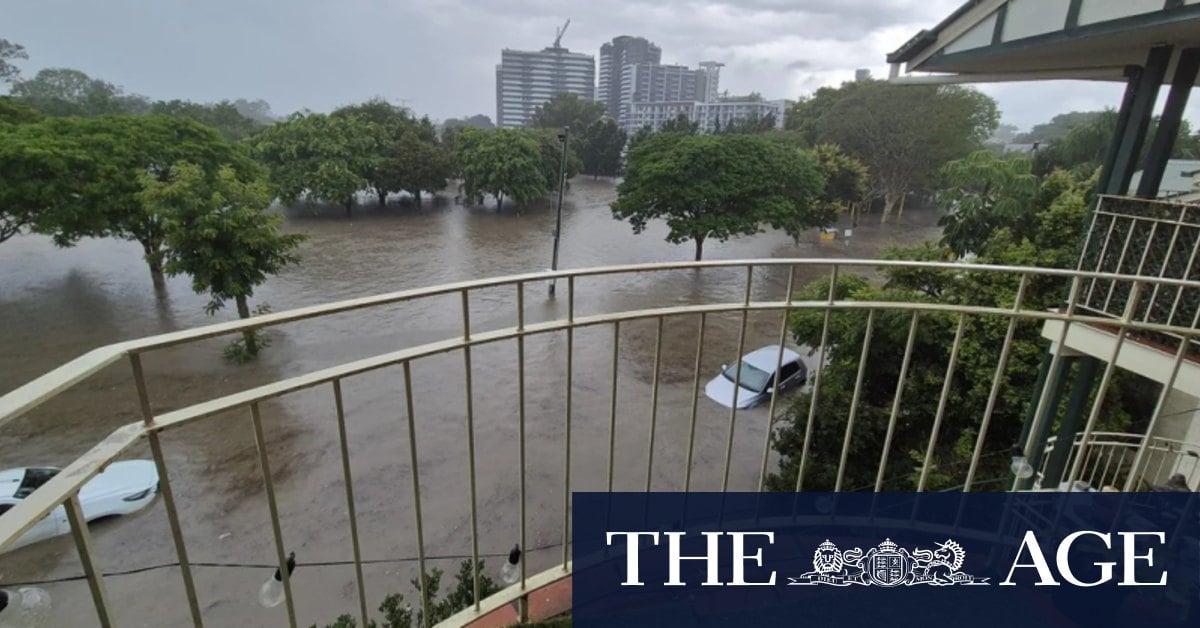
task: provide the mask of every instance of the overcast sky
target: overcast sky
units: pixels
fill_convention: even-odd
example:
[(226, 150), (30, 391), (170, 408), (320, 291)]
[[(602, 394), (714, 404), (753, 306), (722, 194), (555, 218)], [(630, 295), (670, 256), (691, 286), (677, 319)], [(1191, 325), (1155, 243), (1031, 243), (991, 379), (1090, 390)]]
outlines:
[[(694, 65), (703, 60), (723, 61), (722, 87), (736, 93), (757, 91), (770, 98), (799, 98), (819, 87), (852, 79), (855, 68), (868, 67), (878, 76), (886, 76), (885, 56), (922, 28), (932, 27), (960, 4), (960, 0), (221, 0), (0, 0), (0, 37), (25, 45), (31, 58), (21, 65), (28, 77), (41, 67), (69, 66), (155, 99), (180, 98), (201, 101), (240, 98), (268, 100), (278, 115), (304, 108), (321, 111), (378, 95), (438, 119), (480, 113), (495, 117), (495, 68), (501, 48), (540, 49), (552, 43), (556, 29), (567, 17), (573, 20), (562, 45), (597, 57), (600, 44), (622, 33), (646, 37), (662, 47), (664, 62)], [(981, 88), (998, 99), (1005, 121), (1025, 129), (1060, 112), (1118, 106), (1122, 87), (1114, 84), (1059, 82), (992, 85)], [(1188, 118), (1200, 121), (1200, 99), (1193, 99)]]

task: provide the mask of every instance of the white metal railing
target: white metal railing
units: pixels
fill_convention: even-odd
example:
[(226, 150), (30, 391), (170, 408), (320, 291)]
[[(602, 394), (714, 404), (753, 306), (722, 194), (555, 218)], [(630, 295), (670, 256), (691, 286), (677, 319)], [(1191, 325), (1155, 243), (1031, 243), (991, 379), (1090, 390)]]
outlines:
[[(1177, 439), (1116, 432), (1096, 432), (1091, 435), (1087, 448), (1083, 447), (1083, 434), (1076, 435), (1066, 460), (1068, 468), (1075, 465), (1076, 460), (1080, 460), (1081, 473), (1076, 477), (1096, 490), (1111, 489), (1123, 490), (1126, 486), (1139, 490), (1166, 483), (1175, 474), (1182, 475), (1188, 486), (1195, 486), (1200, 476), (1200, 444)], [(1047, 468), (1055, 450), (1060, 445), (1057, 437), (1049, 437), (1038, 477), (1039, 486), (1047, 474)], [(1140, 463), (1135, 469), (1134, 462), (1139, 450), (1144, 447), (1145, 452)]]
[[(335, 407), (362, 626), (367, 619), (359, 533), (345, 428), (342, 381), (392, 365), (403, 369), (418, 569), (424, 574), (426, 552), (418, 459), (420, 433), (415, 418), (411, 366), (437, 354), (462, 353), (469, 494), (461, 507), (470, 514), (472, 565), (479, 565), (479, 497), (477, 493), (471, 350), (502, 341), (516, 341), (517, 405), (514, 416), (519, 436), (519, 544), (527, 547), (526, 338), (549, 334), (565, 334), (565, 408), (561, 444), (565, 462), (557, 488), (562, 495), (561, 560), (553, 569), (529, 575), (523, 559), (519, 583), (481, 601), (478, 568), (474, 570), (475, 604), (445, 623), (462, 626), (486, 611), (523, 598), (533, 589), (570, 575), (570, 516), (575, 330), (607, 327), (614, 331), (613, 370), (615, 374), (621, 324), (648, 320), (657, 324), (651, 392), (650, 439), (657, 414), (664, 324), (697, 326), (689, 437), (677, 444), (686, 463), (683, 486), (690, 490), (697, 433), (697, 408), (707, 319), (720, 314), (740, 315), (737, 355), (744, 355), (748, 315), (779, 314), (779, 339), (787, 339), (789, 315), (800, 310), (824, 313), (823, 333), (814, 364), (825, 364), (831, 316), (839, 312), (869, 311), (864, 345), (871, 343), (878, 313), (901, 311), (911, 316), (905, 343), (894, 348), (902, 361), (878, 465), (876, 489), (881, 491), (895, 434), (901, 429), (902, 394), (923, 317), (955, 317), (957, 324), (945, 380), (952, 379), (968, 319), (993, 318), (1008, 322), (1006, 340), (997, 350), (995, 376), (986, 405), (980, 409), (980, 425), (961, 490), (970, 491), (984, 483), (977, 477), (984, 454), (1008, 450), (1012, 442), (988, 443), (989, 426), (1004, 382), (1013, 338), (1018, 325), (1062, 321), (1063, 337), (1070, 325), (1102, 325), (1120, 330), (1117, 351), (1126, 332), (1173, 334), (1190, 340), (1196, 329), (1137, 319), (1132, 314), (1142, 293), (1159, 288), (1200, 290), (1200, 282), (1163, 277), (1141, 277), (1081, 271), (900, 261), (803, 259), (763, 260), (631, 265), (522, 275), (457, 283), (332, 303), (129, 341), (98, 348), (0, 397), (0, 427), (107, 367), (126, 359), (144, 420), (119, 428), (0, 518), (0, 550), (55, 508), (64, 505), (101, 625), (113, 625), (103, 572), (92, 549), (88, 526), (82, 519), (77, 495), (83, 485), (136, 442), (147, 439), (161, 480), (161, 491), (193, 625), (202, 626), (203, 618), (161, 441), (175, 429), (232, 411), (245, 412), (255, 442), (290, 624), (299, 625), (286, 561), (288, 546), (282, 534), (268, 443), (264, 440), (260, 403), (304, 390), (328, 387)], [(397, 303), (427, 299), (456, 294), (461, 305), (461, 332), (451, 338), (363, 358), (276, 381), (159, 414), (152, 407), (141, 356), (162, 349), (224, 335)], [(1015, 287), (1012, 304), (861, 301), (838, 299), (834, 290), (839, 274), (882, 268), (924, 270), (960, 277), (973, 272), (1009, 279)], [(675, 271), (716, 272), (744, 269), (744, 292), (728, 302), (681, 305), (671, 294), (639, 310), (582, 314), (576, 308), (576, 294), (597, 278), (611, 276), (623, 282), (637, 275)], [(838, 491), (847, 467), (864, 378), (859, 368), (839, 460), (814, 460), (808, 444), (816, 421), (815, 405), (822, 392), (822, 369), (815, 368), (811, 383), (812, 409), (808, 413), (795, 491), (805, 490), (805, 471), (817, 465), (837, 465)], [(1120, 319), (1083, 315), (1074, 307), (1083, 288), (1096, 279), (1130, 285), (1129, 305)], [(1095, 427), (1116, 362), (1109, 360), (1067, 477), (1072, 480), (1082, 477), (1105, 444)], [(472, 294), (502, 288), (516, 294), (510, 325), (485, 331), (473, 328), (470, 314)], [(565, 317), (532, 323), (526, 320), (527, 289), (550, 280), (566, 281)], [(1045, 310), (1025, 306), (1026, 287), (1033, 281), (1057, 281), (1070, 297), (1064, 310)], [(943, 386), (935, 415), (919, 428), (929, 434), (917, 490), (928, 488), (929, 468), (942, 428), (950, 386)], [(795, 301), (797, 271), (810, 273), (827, 270), (829, 289), (824, 299)], [(786, 288), (775, 298), (753, 300), (756, 269), (787, 273)], [(724, 442), (722, 489), (728, 489), (738, 408), (729, 410), (727, 427), (712, 439)], [(761, 456), (754, 459), (761, 489), (767, 474), (775, 403), (772, 398)], [(1134, 469), (1152, 462), (1157, 441), (1144, 438), (1128, 448)], [(1152, 432), (1184, 358), (1185, 341), (1175, 356), (1173, 377), (1158, 401), (1148, 434)], [(617, 389), (613, 379), (607, 468), (612, 478)], [(652, 445), (646, 459), (647, 478), (656, 465)], [(1044, 394), (1036, 402), (1039, 417), (1048, 397)], [(422, 591), (422, 609), (429, 602)]]

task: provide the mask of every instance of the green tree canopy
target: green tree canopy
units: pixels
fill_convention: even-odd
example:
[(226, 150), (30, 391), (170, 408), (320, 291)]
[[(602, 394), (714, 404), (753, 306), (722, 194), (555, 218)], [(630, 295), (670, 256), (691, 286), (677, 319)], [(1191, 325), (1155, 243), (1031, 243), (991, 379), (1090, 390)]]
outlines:
[(253, 138), (255, 154), (269, 170), (271, 184), (277, 197), (285, 204), (293, 204), (303, 197), (310, 204), (321, 201), (343, 205), (349, 217), (353, 206), (355, 193), (372, 186), (367, 176), (378, 163), (378, 130), (374, 124), (356, 115), (297, 114), (270, 127)]
[(16, 82), (11, 89), (12, 95), (21, 99), (32, 107), (49, 116), (92, 116), (127, 113), (140, 114), (147, 113), (150, 108), (149, 100), (139, 95), (128, 95), (119, 87), (104, 81), (92, 78), (82, 71), (66, 68), (47, 68), (39, 71), (33, 78)]
[(570, 127), (572, 135), (581, 136), (588, 127), (604, 115), (605, 109), (603, 104), (582, 98), (577, 94), (569, 92), (560, 92), (535, 110), (529, 124), (532, 127), (552, 129), (560, 129), (564, 127)]
[(454, 118), (446, 119), (443, 123), (443, 129), (460, 128), (469, 126), (479, 129), (491, 129), (496, 127), (490, 117), (482, 114), (477, 114), (464, 119)]
[(836, 145), (824, 144), (814, 148), (811, 153), (826, 183), (823, 191), (815, 203), (819, 213), (826, 215), (836, 215), (851, 210), (865, 199), (867, 186), (868, 174), (866, 167), (858, 160), (845, 154)]
[(1037, 209), (1033, 203), (1039, 187), (1038, 179), (1032, 174), (1030, 161), (1022, 157), (1001, 158), (989, 151), (979, 151), (966, 158), (949, 162), (940, 171), (944, 189), (938, 196), (938, 203), (946, 212), (938, 223), (943, 229), (942, 244), (959, 257), (981, 250), (997, 229), (1008, 228), (1018, 240), (1033, 235), (1030, 231), (1036, 224)]
[(225, 139), (236, 142), (247, 138), (266, 126), (257, 120), (244, 116), (233, 103), (226, 101), (208, 104), (203, 104), (180, 100), (171, 101), (157, 101), (151, 105), (150, 112), (157, 114), (187, 117), (218, 130)]
[[(491, 193), (497, 200), (497, 212), (501, 208), (505, 198), (511, 198), (518, 208), (546, 194), (554, 181), (547, 180), (546, 174), (557, 177), (559, 143), (552, 133), (539, 133), (523, 129), (496, 129), (488, 131), (465, 127), (455, 140), (455, 158), (464, 181), (464, 189), (468, 198)], [(551, 158), (553, 162), (552, 175), (550, 171)]]
[[(1071, 128), (1059, 139), (1038, 151), (1034, 169), (1038, 174), (1046, 174), (1056, 169), (1070, 170), (1080, 177), (1085, 177), (1101, 166), (1114, 136), (1118, 120), (1117, 112), (1110, 109), (1102, 112), (1090, 112), (1085, 122)], [(1172, 158), (1200, 159), (1200, 136), (1193, 136), (1190, 124), (1183, 120), (1171, 154)], [(1152, 143), (1146, 140), (1138, 157), (1138, 163), (1143, 163)], [(1158, 129), (1158, 116), (1152, 118), (1147, 137), (1152, 138)]]
[(0, 124), (26, 124), (40, 121), (44, 117), (39, 112), (18, 100), (9, 96), (0, 96)]
[(51, 234), (59, 245), (70, 245), (82, 237), (112, 236), (139, 242), (156, 288), (162, 288), (166, 233), (163, 217), (143, 204), (139, 196), (143, 174), (165, 182), (170, 179), (173, 165), (182, 161), (194, 163), (210, 177), (215, 177), (222, 167), (230, 167), (242, 177), (250, 177), (261, 171), (242, 148), (225, 141), (215, 130), (186, 118), (151, 115), (147, 116), (103, 116), (95, 118), (48, 118), (36, 124), (19, 125), (0, 133), (0, 160), (4, 161), (2, 172), (30, 173), (32, 183), (4, 193), (5, 202), (42, 209), (35, 225), (38, 231)]
[(954, 86), (899, 86), (880, 81), (867, 80), (844, 84), (839, 88), (822, 88), (812, 98), (792, 106), (787, 125), (805, 135), (812, 144), (833, 143), (866, 165), (870, 173), (870, 193), (884, 200), (884, 221), (908, 193), (930, 187), (939, 168), (948, 161), (965, 156), (981, 147), (997, 126), (999, 117), (995, 102), (989, 97), (971, 89)]
[(582, 163), (581, 172), (595, 176), (614, 177), (620, 172), (622, 155), (628, 136), (611, 117), (604, 117), (588, 126), (579, 143)]
[(28, 55), (23, 46), (2, 38), (0, 38), (0, 84), (8, 83), (9, 84), (17, 80), (20, 75), (20, 70), (11, 61), (18, 59), (28, 59)]
[(766, 225), (783, 229), (794, 236), (805, 228), (825, 224), (830, 217), (821, 213), (815, 202), (825, 187), (815, 159), (799, 151), (755, 136), (740, 135), (718, 136), (682, 136), (659, 133), (643, 141), (630, 153), (626, 177), (618, 188), (618, 198), (611, 208), (615, 218), (628, 221), (637, 233), (643, 231), (650, 220), (663, 219), (670, 229), (667, 240), (673, 243), (695, 241), (695, 260), (701, 260), (705, 240), (711, 238), (723, 241), (731, 237), (757, 233)]
[(683, 114), (679, 114), (676, 118), (666, 121), (659, 130), (660, 133), (688, 135), (695, 135), (699, 133), (699, 123), (691, 121), (687, 115)]
[[(141, 190), (137, 198), (150, 214), (160, 217), (166, 232), (166, 271), (172, 275), (186, 274), (191, 277), (193, 290), (211, 296), (205, 311), (212, 315), (229, 300), (235, 301), (239, 318), (250, 318), (249, 301), (256, 287), (298, 259), (295, 251), (304, 236), (280, 233), (281, 215), (265, 213), (272, 200), (265, 178), (258, 176), (243, 178), (230, 166), (221, 166), (213, 177), (198, 165), (180, 161), (165, 180), (147, 173), (140, 177)], [(244, 349), (251, 357), (258, 353), (259, 340), (251, 331), (244, 338)]]
[(1102, 111), (1073, 111), (1056, 115), (1048, 122), (1035, 125), (1029, 132), (1018, 134), (1012, 141), (1019, 143), (1035, 143), (1050, 144), (1058, 141), (1065, 137), (1070, 131), (1076, 128), (1091, 125), (1106, 112)]

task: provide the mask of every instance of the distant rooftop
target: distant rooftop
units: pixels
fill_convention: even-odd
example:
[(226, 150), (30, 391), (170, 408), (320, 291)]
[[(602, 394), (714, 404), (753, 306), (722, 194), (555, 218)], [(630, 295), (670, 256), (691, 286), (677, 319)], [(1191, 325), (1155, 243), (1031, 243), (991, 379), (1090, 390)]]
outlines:
[[(1200, 192), (1197, 186), (1200, 182), (1200, 160), (1187, 160), (1177, 159), (1168, 161), (1158, 193), (1159, 198), (1170, 198)], [(1129, 190), (1136, 190), (1142, 177), (1143, 172), (1139, 170), (1133, 176)]]

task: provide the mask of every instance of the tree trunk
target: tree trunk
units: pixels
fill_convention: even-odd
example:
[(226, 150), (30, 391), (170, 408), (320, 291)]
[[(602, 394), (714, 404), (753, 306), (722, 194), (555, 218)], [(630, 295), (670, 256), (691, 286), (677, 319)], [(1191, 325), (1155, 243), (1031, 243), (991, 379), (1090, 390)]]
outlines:
[[(256, 356), (258, 352), (258, 342), (254, 330), (243, 331), (243, 336), (245, 343), (247, 353), (252, 356)], [(251, 317), (246, 296), (238, 295), (235, 299), (238, 314), (240, 319), (247, 319)]]
[(703, 253), (703, 245), (706, 235), (694, 235), (695, 245), (695, 254), (694, 261), (701, 261)]
[(503, 199), (504, 197), (502, 193), (496, 195), (497, 205), (496, 212), (499, 213), (501, 212), (503, 204)]
[(899, 204), (897, 216), (902, 217), (907, 197), (907, 193), (902, 194), (900, 199)]
[(346, 200), (345, 205), (345, 211), (347, 219), (352, 217), (352, 211), (354, 203), (354, 199), (352, 195), (351, 197)]
[(164, 253), (158, 243), (153, 241), (143, 241), (142, 243), (144, 254), (144, 258), (149, 268), (155, 293), (161, 293), (165, 292), (165, 277), (163, 267), (163, 262)]
[(422, 207), (422, 191), (418, 190), (414, 192), (416, 204), (419, 212)]
[(881, 217), (881, 224), (886, 223), (888, 217), (896, 207), (897, 200), (894, 193), (889, 192), (884, 194), (884, 205)]
[(380, 191), (378, 194), (378, 203), (380, 207), (386, 207), (387, 201), (388, 192), (384, 191)]

